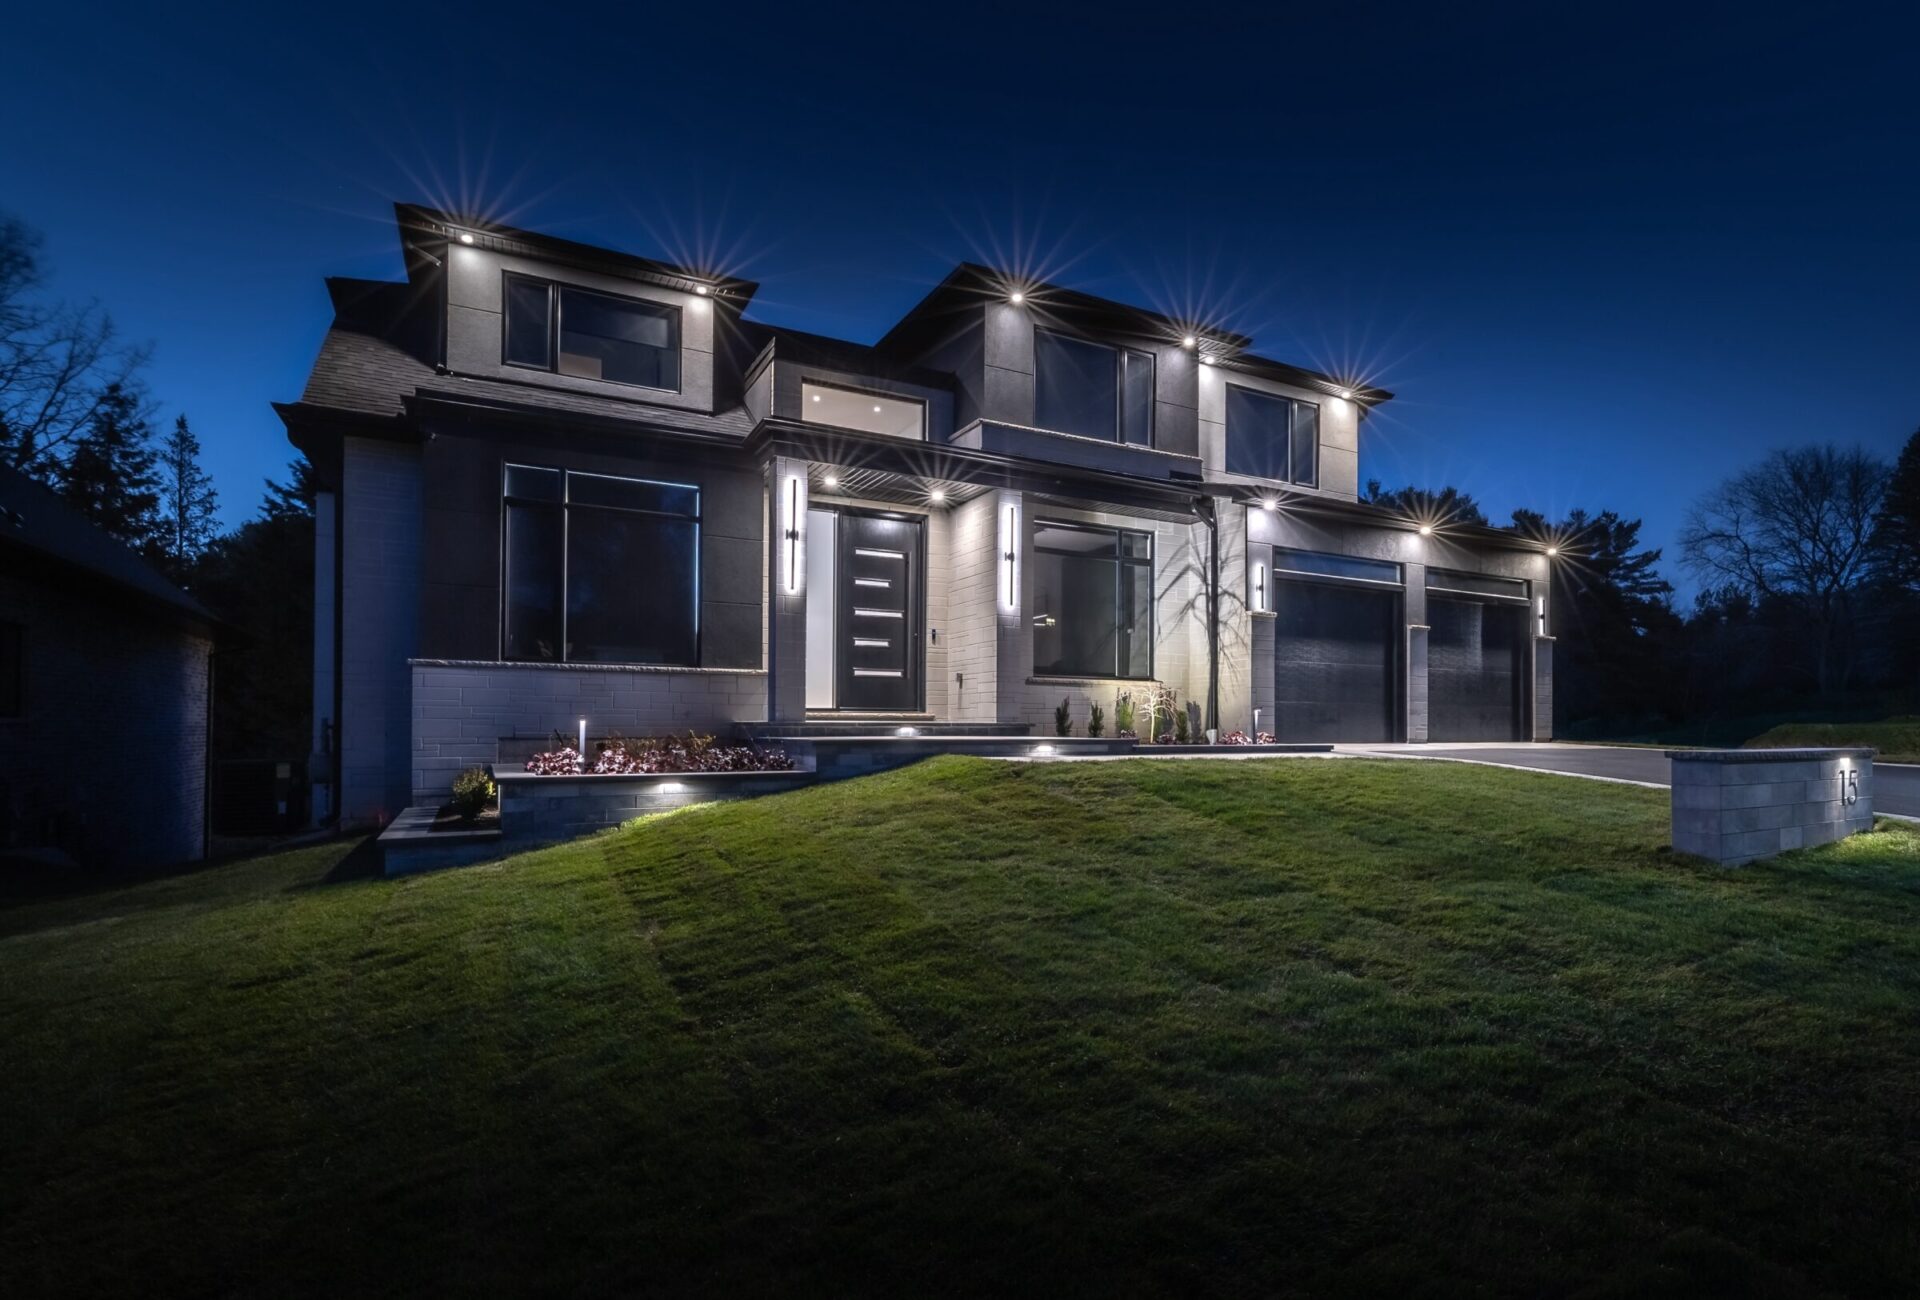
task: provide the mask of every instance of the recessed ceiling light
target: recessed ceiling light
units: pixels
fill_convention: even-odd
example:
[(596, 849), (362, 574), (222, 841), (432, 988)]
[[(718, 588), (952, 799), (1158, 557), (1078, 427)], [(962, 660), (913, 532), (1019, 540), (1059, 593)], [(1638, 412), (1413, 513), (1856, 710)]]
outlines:
[(822, 395), (818, 393), (814, 393), (811, 400), (817, 403), (822, 400)]
[(824, 477), (823, 482), (824, 486), (829, 489), (836, 488), (838, 484), (837, 476), (830, 474)]
[(459, 235), (460, 242), (465, 245), (472, 245), (474, 242), (474, 236), (470, 233), (464, 232)]
[(1200, 360), (1201, 364), (1211, 366), (1216, 365), (1215, 358), (1210, 355), (1201, 355)]
[(1269, 497), (1262, 500), (1260, 504), (1261, 509), (1268, 512), (1275, 512), (1278, 508), (1278, 503), (1277, 499)]
[(707, 296), (710, 292), (709, 286), (702, 284), (697, 284), (694, 289), (695, 293), (700, 296)]
[(930, 501), (936, 504), (942, 503), (946, 498), (946, 494), (944, 490), (940, 488), (932, 488), (929, 493), (929, 497)]
[(1009, 295), (1009, 301), (1013, 304), (1018, 305), (1024, 302), (1025, 296), (1022, 291), (1016, 290)]
[(1432, 535), (1433, 530), (1432, 524), (1421, 524), (1418, 529), (1419, 534), (1424, 537)]
[(1351, 400), (1353, 396), (1352, 390), (1345, 388), (1341, 388), (1336, 390), (1336, 396), (1345, 400)]
[(882, 413), (883, 409), (881, 405), (877, 404), (873, 406), (873, 413)]
[(1193, 348), (1198, 345), (1196, 336), (1189, 334), (1182, 339), (1182, 346), (1189, 348)]
[(1546, 549), (1545, 554), (1549, 557), (1556, 557), (1559, 553), (1559, 547), (1550, 545)]

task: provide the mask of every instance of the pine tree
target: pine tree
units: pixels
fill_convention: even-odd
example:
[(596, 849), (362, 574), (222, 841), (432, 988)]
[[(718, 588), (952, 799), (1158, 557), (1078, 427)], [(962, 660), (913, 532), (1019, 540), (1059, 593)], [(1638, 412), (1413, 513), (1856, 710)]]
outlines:
[(166, 566), (175, 581), (183, 583), (216, 534), (216, 493), (210, 477), (200, 465), (200, 445), (185, 416), (181, 413), (162, 448), (159, 463), (163, 541)]
[(116, 382), (104, 390), (96, 408), (57, 474), (60, 495), (107, 534), (153, 557), (162, 554), (159, 483), (151, 430), (140, 394)]
[(1418, 522), (1440, 528), (1450, 525), (1486, 525), (1488, 521), (1482, 509), (1471, 495), (1450, 485), (1437, 491), (1411, 486), (1386, 491), (1379, 479), (1368, 480), (1363, 500)]
[(1876, 526), (1876, 542), (1886, 572), (1893, 582), (1920, 590), (1920, 431), (1916, 431), (1906, 443), (1897, 461), (1883, 500)]

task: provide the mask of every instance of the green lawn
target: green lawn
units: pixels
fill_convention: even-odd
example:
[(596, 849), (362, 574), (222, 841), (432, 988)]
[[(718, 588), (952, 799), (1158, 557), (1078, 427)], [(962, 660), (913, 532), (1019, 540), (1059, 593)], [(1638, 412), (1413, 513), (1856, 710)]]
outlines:
[(742, 804), (687, 810), (548, 852), (401, 882), (351, 878), (350, 844), (317, 847), (109, 893), (0, 910), (0, 1290), (405, 1294), (419, 1290), (945, 1292), (1636, 1294), (1890, 1293), (1920, 1273), (1920, 836), (1903, 826), (1733, 872), (1665, 852), (1665, 792), (1462, 765), (1309, 760), (1012, 765), (949, 757), (904, 771)]
[(1753, 748), (1867, 746), (1877, 749), (1880, 762), (1920, 763), (1920, 716), (1887, 716), (1833, 720), (1767, 716), (1704, 719), (1661, 731), (1609, 737), (1576, 737), (1586, 743), (1670, 747), (1742, 747)]

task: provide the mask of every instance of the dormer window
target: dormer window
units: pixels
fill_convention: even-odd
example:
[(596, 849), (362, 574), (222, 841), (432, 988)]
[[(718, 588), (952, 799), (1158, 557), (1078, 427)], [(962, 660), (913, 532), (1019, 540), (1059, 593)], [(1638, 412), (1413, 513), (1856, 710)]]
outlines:
[(1313, 487), (1317, 485), (1317, 454), (1319, 438), (1319, 407), (1315, 404), (1229, 384), (1225, 391), (1226, 439), (1226, 470), (1231, 473)]
[(510, 274), (505, 281), (504, 361), (507, 365), (541, 370), (566, 376), (671, 391), (680, 390), (680, 314), (678, 308), (641, 299), (622, 297)]
[(1036, 328), (1035, 339), (1036, 425), (1047, 430), (1136, 445), (1151, 445), (1154, 396), (1154, 357), (1146, 352), (1104, 345)]

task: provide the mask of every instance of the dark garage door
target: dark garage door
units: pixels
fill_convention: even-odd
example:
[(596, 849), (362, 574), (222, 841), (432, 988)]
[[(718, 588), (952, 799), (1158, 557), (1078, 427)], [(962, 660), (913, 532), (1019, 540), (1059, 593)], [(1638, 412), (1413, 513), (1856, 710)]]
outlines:
[(1287, 579), (1275, 583), (1275, 736), (1282, 742), (1375, 742), (1395, 740), (1394, 714), (1399, 593)]
[(1522, 739), (1526, 608), (1519, 606), (1441, 597), (1428, 593), (1429, 642), (1428, 647), (1429, 738), (1433, 741), (1510, 741)]

